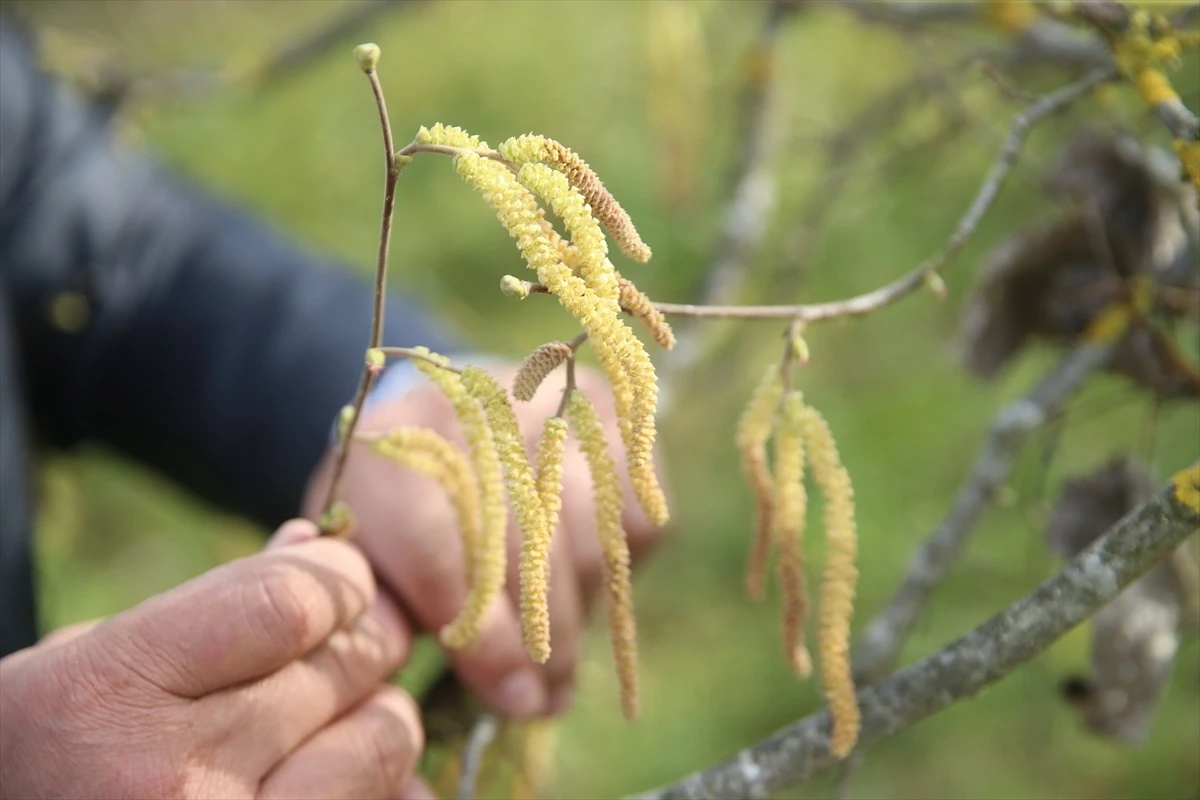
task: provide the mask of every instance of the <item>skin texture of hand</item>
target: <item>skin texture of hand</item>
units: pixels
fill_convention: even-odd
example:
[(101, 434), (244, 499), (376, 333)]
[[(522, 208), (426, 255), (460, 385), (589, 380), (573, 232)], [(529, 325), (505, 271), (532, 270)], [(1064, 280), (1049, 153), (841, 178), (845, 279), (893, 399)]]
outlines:
[(70, 627), (0, 661), (0, 798), (380, 798), (433, 796), (412, 775), (424, 743), (419, 712), (411, 698), (384, 681), (406, 661), (411, 643), (410, 625), (386, 597), (377, 596), (370, 568), (358, 549), (344, 542), (317, 538), (313, 524), (294, 520), (278, 530), (267, 552), (230, 563), (103, 622)]
[[(563, 507), (551, 554), (550, 616), (552, 653), (546, 665), (534, 664), (524, 650), (520, 628), (517, 565), (521, 535), (510, 515), (507, 596), (494, 606), (475, 646), (448, 654), (460, 679), (499, 713), (519, 718), (559, 713), (570, 704), (586, 614), (601, 584), (602, 551), (595, 535), (591, 480), (583, 454), (571, 439), (564, 460)], [(467, 595), (461, 540), (452, 506), (437, 483), (373, 454), (364, 445), (353, 446), (342, 491), (358, 523), (352, 539), (364, 550), (380, 577), (381, 588), (388, 588), (421, 630), (434, 634), (457, 615)], [(398, 398), (368, 408), (358, 428), (362, 433), (381, 432), (397, 426), (426, 426), (465, 447), (455, 412), (436, 387), (424, 382)], [(561, 398), (561, 371), (549, 377), (532, 401), (513, 405), (532, 454), (546, 418), (553, 415)], [(610, 453), (619, 458), (621, 446), (608, 382), (592, 371), (580, 369), (577, 379), (580, 389), (588, 394), (609, 431)], [(661, 533), (640, 512), (627, 485), (624, 523), (634, 559), (647, 553)], [(304, 512), (316, 518), (333, 468), (331, 454), (314, 474)], [(489, 368), (503, 385), (509, 385), (517, 367)]]

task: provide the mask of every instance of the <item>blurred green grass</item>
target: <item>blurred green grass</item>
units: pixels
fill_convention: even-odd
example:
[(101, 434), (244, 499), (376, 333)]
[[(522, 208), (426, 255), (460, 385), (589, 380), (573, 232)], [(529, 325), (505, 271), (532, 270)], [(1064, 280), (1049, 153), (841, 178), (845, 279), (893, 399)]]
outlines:
[[(381, 72), (399, 142), (434, 120), (461, 125), (493, 142), (529, 130), (557, 137), (582, 153), (626, 206), (656, 253), (649, 265), (626, 271), (657, 298), (687, 300), (718, 234), (734, 131), (739, 58), (753, 35), (761, 5), (697, 3), (709, 44), (710, 113), (692, 121), (702, 149), (692, 207), (670, 212), (664, 203), (646, 74), (654, 4), (639, 2), (456, 2), (427, 4), (383, 17), (368, 35), (384, 48)], [(678, 400), (660, 426), (675, 488), (675, 528), (637, 580), (645, 697), (643, 719), (631, 726), (620, 719), (604, 631), (593, 631), (577, 705), (564, 722), (555, 797), (608, 797), (662, 783), (726, 755), (817, 707), (816, 686), (794, 681), (779, 654), (775, 598), (760, 606), (743, 599), (741, 579), (753, 508), (739, 477), (730, 431), (750, 383), (777, 350), (775, 327), (752, 324), (740, 329), (730, 355), (674, 387)], [(1055, 358), (1035, 350), (994, 386), (972, 380), (956, 365), (952, 339), (975, 267), (1004, 234), (1056, 211), (1038, 191), (1038, 178), (1080, 116), (1039, 128), (996, 208), (946, 277), (952, 295), (941, 305), (922, 293), (877, 316), (811, 330), (812, 364), (801, 376), (807, 397), (828, 416), (857, 485), (862, 543), (859, 624), (888, 599), (914, 547), (936, 523), (969, 466), (994, 409), (1025, 390)], [(871, 750), (855, 782), (856, 797), (1001, 798), (1179, 798), (1200, 796), (1200, 647), (1187, 638), (1149, 743), (1125, 750), (1086, 736), (1056, 694), (1058, 681), (1086, 666), (1087, 634), (1081, 629), (979, 698), (963, 703)], [(381, 174), (373, 101), (345, 48), (335, 48), (314, 65), (260, 92), (230, 92), (151, 111), (143, 118), (145, 140), (166, 162), (245, 205), (312, 248), (353, 263), (365, 277), (375, 249)], [(258, 545), (260, 531), (206, 507), (161, 480), (100, 451), (47, 460), (38, 546), (41, 597), (48, 627), (113, 613)], [(972, 628), (1057, 569), (1040, 539), (1039, 524), (1060, 480), (1126, 448), (1143, 454), (1164, 474), (1197, 457), (1200, 412), (1194, 404), (1162, 409), (1150, 430), (1148, 401), (1107, 377), (1089, 386), (1061, 427), (1060, 440), (1039, 433), (1024, 454), (1003, 503), (987, 513), (970, 548), (925, 615), (904, 653), (909, 660)], [(953, 77), (970, 124), (956, 140), (885, 165), (891, 147), (939, 124), (934, 105), (867, 149), (803, 273), (801, 299), (835, 298), (878, 286), (939, 247), (978, 185), (1016, 110), (981, 77)], [(573, 326), (551, 303), (505, 301), (495, 289), (500, 274), (521, 271), (518, 256), (490, 213), (436, 157), (407, 168), (399, 190), (392, 262), (394, 284), (422, 295), (482, 346), (514, 357)], [(787, 26), (780, 54), (787, 143), (777, 168), (785, 193), (763, 255), (773, 266), (825, 166), (815, 142), (930, 55), (901, 37), (819, 10)], [(55, 3), (29, 7), (39, 20), (86, 34), (130, 65), (159, 72), (173, 65), (244, 63), (342, 9), (332, 2)], [(1161, 137), (1118, 96), (1090, 116), (1129, 120)], [(833, 778), (824, 776), (787, 797), (827, 797)], [(971, 33), (939, 33), (934, 50), (963, 47)], [(748, 301), (771, 288), (753, 279)]]

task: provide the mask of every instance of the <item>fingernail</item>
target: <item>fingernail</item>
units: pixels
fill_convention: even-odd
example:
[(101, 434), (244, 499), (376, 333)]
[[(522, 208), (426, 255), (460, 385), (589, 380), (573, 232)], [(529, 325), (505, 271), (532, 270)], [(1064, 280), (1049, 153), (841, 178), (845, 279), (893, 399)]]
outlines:
[(497, 702), (500, 711), (514, 717), (525, 718), (534, 717), (544, 713), (547, 705), (547, 692), (540, 677), (533, 670), (520, 670), (506, 678), (501, 685), (498, 693)]
[(319, 532), (315, 524), (308, 520), (300, 519), (293, 519), (280, 526), (268, 540), (265, 546), (266, 551), (295, 544), (317, 537)]

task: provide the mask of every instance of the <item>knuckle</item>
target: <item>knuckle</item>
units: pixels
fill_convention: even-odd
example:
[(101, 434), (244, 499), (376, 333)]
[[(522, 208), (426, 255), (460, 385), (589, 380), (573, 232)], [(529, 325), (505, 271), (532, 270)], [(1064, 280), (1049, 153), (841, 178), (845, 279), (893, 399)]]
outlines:
[(302, 591), (300, 573), (295, 569), (284, 567), (276, 567), (257, 573), (255, 580), (247, 583), (245, 606), (251, 624), (274, 644), (287, 651), (300, 651), (309, 639), (314, 628), (314, 610), (306, 592)]
[(380, 785), (390, 792), (400, 788), (411, 772), (423, 744), (419, 725), (412, 724), (417, 711), (412, 699), (398, 690), (387, 704), (377, 703), (374, 708), (373, 724), (364, 726), (359, 751), (370, 757), (370, 769)]

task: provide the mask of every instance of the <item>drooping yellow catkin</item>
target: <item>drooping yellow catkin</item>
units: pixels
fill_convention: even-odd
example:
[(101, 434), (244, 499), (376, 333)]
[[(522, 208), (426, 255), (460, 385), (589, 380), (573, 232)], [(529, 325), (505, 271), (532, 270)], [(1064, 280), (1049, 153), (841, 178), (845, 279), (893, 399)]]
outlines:
[(563, 459), (568, 429), (567, 421), (561, 417), (549, 417), (545, 422), (536, 457), (536, 476), (538, 492), (543, 506), (547, 526), (553, 535), (558, 525), (562, 502)]
[[(619, 416), (630, 420), (629, 434), (624, 437), (630, 467), (639, 467), (650, 459), (656, 432), (654, 418), (657, 406), (657, 381), (653, 365), (640, 339), (620, 321), (616, 275), (607, 259), (602, 259), (606, 267), (595, 272), (583, 281), (589, 288), (612, 279), (612, 293), (594, 293), (595, 301), (591, 304), (590, 313), (595, 317), (604, 316), (604, 326), (584, 324), (601, 364), (613, 385)], [(568, 202), (562, 198), (571, 188), (562, 175), (542, 163), (526, 163), (521, 167), (518, 178), (521, 183), (553, 204)], [(633, 393), (630, 408), (622, 408), (623, 398), (616, 385), (623, 380), (619, 374), (623, 370), (628, 373)], [(542, 282), (567, 306), (567, 300), (559, 291), (571, 291), (570, 283), (559, 283), (558, 288), (544, 278)], [(580, 270), (582, 275), (590, 268), (588, 264), (597, 254), (587, 252), (580, 243)], [(599, 333), (604, 339), (598, 342), (594, 333)], [(584, 222), (578, 221), (574, 224), (583, 226)], [(572, 214), (578, 217), (578, 208)]]
[(772, 365), (767, 370), (752, 394), (737, 424), (735, 442), (741, 457), (742, 470), (756, 501), (757, 509), (756, 533), (747, 565), (745, 582), (748, 595), (755, 600), (764, 597), (766, 569), (770, 554), (773, 527), (774, 495), (774, 483), (767, 458), (766, 444), (772, 432), (782, 396), (782, 384), (778, 366)]
[(655, 437), (654, 415), (657, 405), (657, 383), (653, 365), (640, 340), (620, 320), (617, 309), (597, 296), (561, 259), (557, 248), (544, 229), (542, 213), (533, 194), (523, 184), (538, 180), (537, 173), (550, 170), (543, 164), (526, 164), (521, 169), (521, 179), (517, 180), (507, 168), (472, 151), (464, 151), (454, 157), (455, 170), (487, 201), (516, 242), (526, 261), (537, 273), (540, 281), (583, 326), (613, 389), (619, 417), (624, 421), (622, 431), (630, 467), (638, 467), (650, 459)]
[[(467, 599), (457, 618), (440, 630), (440, 638), (445, 645), (452, 648), (464, 648), (473, 642), (490, 607), (503, 590), (506, 566), (507, 511), (504, 499), (503, 470), (492, 432), (482, 406), (467, 390), (460, 375), (417, 357), (412, 363), (436, 384), (452, 403), (463, 430), (480, 493), (481, 531), (473, 555), (467, 562), (472, 565)], [(443, 365), (448, 364), (448, 360), (423, 348), (413, 348)]]
[(608, 258), (607, 244), (599, 223), (592, 214), (581, 193), (570, 184), (566, 176), (552, 169), (530, 170), (522, 169), (517, 176), (525, 186), (542, 198), (562, 221), (571, 238), (578, 262), (577, 273), (598, 297), (616, 304), (618, 297), (617, 273)]
[(384, 436), (371, 442), (372, 449), (377, 453), (408, 468), (426, 475), (441, 484), (446, 491), (456, 511), (465, 555), (468, 586), (474, 582), (474, 561), (480, 535), (481, 521), (478, 483), (467, 458), (444, 437), (429, 428), (400, 427), (389, 430)]
[(575, 390), (568, 401), (567, 412), (574, 433), (588, 462), (592, 479), (596, 511), (596, 530), (603, 552), (604, 587), (606, 592), (610, 633), (620, 688), (623, 714), (628, 719), (637, 718), (639, 711), (638, 663), (636, 621), (632, 597), (630, 555), (622, 522), (622, 491), (613, 460), (609, 455), (603, 429), (594, 407), (584, 393)]
[(676, 341), (671, 327), (663, 316), (653, 305), (649, 298), (637, 288), (635, 284), (627, 278), (618, 277), (619, 303), (622, 309), (641, 321), (659, 346), (666, 350), (672, 349)]
[(523, 536), (520, 558), (521, 607), (522, 627), (526, 647), (531, 657), (538, 663), (544, 663), (550, 655), (548, 600), (550, 531), (548, 527), (535, 476), (527, 454), (517, 420), (506, 391), (489, 373), (477, 367), (468, 366), (463, 370), (462, 381), (468, 392), (482, 404), (492, 431), (498, 455), (503, 466), (510, 505), (514, 511)]
[(807, 613), (807, 594), (802, 543), (807, 507), (804, 483), (803, 402), (799, 392), (791, 391), (784, 399), (780, 422), (776, 437), (776, 462), (773, 525), (773, 540), (780, 553), (779, 571), (783, 597), (782, 629), (785, 652), (793, 671), (801, 677), (809, 677), (812, 665), (805, 641), (805, 629)]
[(477, 136), (473, 136), (459, 127), (443, 125), (442, 123), (437, 123), (430, 128), (420, 127), (414, 140), (423, 144), (443, 145), (453, 147), (474, 148), (486, 148), (488, 144)]
[(538, 347), (523, 361), (514, 378), (512, 391), (516, 400), (526, 402), (531, 401), (538, 389), (549, 373), (572, 356), (573, 351), (568, 343), (560, 342), (549, 342)]
[(536, 491), (542, 507), (543, 523), (538, 535), (525, 535), (520, 556), (521, 608), (526, 647), (536, 662), (544, 663), (550, 655), (550, 633), (548, 609), (548, 594), (550, 582), (550, 551), (553, 535), (557, 527), (562, 504), (561, 497), (563, 470), (563, 458), (568, 427), (566, 420), (559, 417), (550, 417), (545, 422), (536, 457)]
[(858, 574), (856, 565), (857, 547), (853, 492), (849, 476), (841, 462), (833, 436), (824, 418), (811, 407), (806, 407), (802, 418), (805, 440), (813, 476), (823, 495), (825, 532), (828, 543), (820, 598), (818, 652), (825, 692), (833, 722), (831, 749), (835, 756), (843, 758), (850, 753), (857, 741), (861, 720), (850, 663), (850, 627)]
[(555, 140), (530, 134), (511, 138), (502, 143), (498, 149), (502, 156), (509, 161), (520, 164), (543, 162), (563, 173), (572, 186), (576, 187), (590, 207), (592, 215), (603, 224), (623, 252), (634, 261), (644, 263), (651, 258), (650, 248), (642, 241), (629, 216), (606, 188), (593, 170), (574, 152)]

